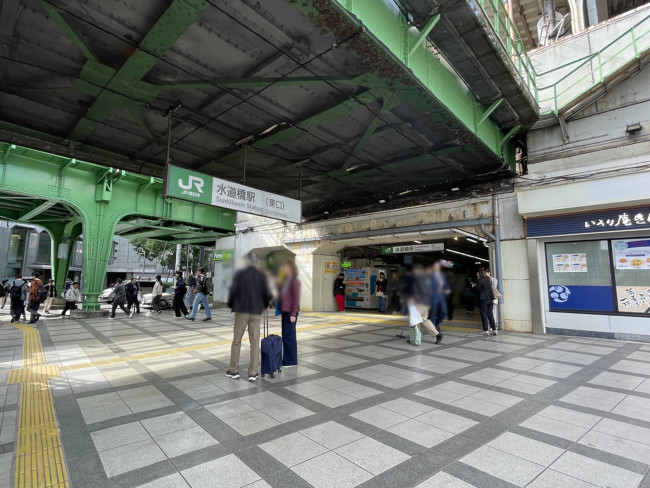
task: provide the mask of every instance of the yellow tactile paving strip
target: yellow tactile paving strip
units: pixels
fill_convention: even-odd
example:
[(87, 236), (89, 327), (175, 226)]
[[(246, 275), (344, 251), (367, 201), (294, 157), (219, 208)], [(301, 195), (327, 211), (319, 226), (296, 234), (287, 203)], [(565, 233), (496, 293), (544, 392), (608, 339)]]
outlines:
[(20, 384), (19, 412), (16, 443), (15, 488), (68, 488), (69, 484), (59, 432), (55, 414), (52, 394), (49, 385), (49, 378), (60, 376), (57, 365), (45, 365), (40, 337), (37, 330), (22, 324), (10, 324), (23, 331), (23, 350), (22, 369), (9, 371), (8, 384)]

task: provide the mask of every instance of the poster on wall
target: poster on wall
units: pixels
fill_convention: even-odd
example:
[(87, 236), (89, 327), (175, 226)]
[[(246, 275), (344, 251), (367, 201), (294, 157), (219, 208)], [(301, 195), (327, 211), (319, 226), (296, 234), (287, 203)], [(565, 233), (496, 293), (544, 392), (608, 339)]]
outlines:
[(618, 308), (619, 312), (630, 313), (637, 313), (646, 314), (650, 313), (650, 286), (617, 286), (616, 288)]
[(569, 254), (552, 254), (553, 262), (553, 270), (555, 273), (576, 272), (588, 272), (587, 261), (587, 257), (586, 253), (573, 253)]
[(330, 273), (334, 274), (339, 272), (339, 267), (338, 262), (327, 261), (324, 263), (325, 269), (325, 273)]
[(614, 257), (616, 269), (621, 270), (650, 270), (650, 240), (646, 239), (633, 240), (632, 238), (627, 240), (618, 240), (612, 241), (612, 245), (614, 252)]

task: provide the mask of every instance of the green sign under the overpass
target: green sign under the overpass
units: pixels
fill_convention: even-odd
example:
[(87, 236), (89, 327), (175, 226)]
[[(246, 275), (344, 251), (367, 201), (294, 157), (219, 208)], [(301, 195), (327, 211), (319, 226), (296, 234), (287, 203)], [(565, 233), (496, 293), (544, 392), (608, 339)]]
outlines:
[(382, 246), (382, 254), (396, 254), (418, 252), (425, 252), (444, 251), (444, 243), (433, 243), (429, 244), (406, 245), (392, 246)]
[(271, 193), (175, 166), (169, 164), (165, 180), (165, 196), (182, 199), (219, 207), (296, 223), (301, 223), (301, 201)]

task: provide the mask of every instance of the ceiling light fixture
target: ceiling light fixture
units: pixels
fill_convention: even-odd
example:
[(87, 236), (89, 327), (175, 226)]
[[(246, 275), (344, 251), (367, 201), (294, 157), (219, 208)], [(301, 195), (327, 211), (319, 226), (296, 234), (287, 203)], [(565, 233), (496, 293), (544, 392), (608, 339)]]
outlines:
[(487, 239), (472, 233), (460, 229), (454, 228), (450, 229), (456, 233), (463, 235), (476, 241), (485, 242), (487, 242)]
[(381, 200), (380, 198), (379, 203), (382, 204), (386, 203), (386, 200), (382, 199)]
[(460, 189), (459, 187), (450, 188), (452, 189), (450, 190), (455, 192), (460, 190)]
[(413, 190), (408, 189), (410, 190), (406, 190), (397, 194), (397, 196), (402, 196), (407, 194), (413, 191)]
[(359, 164), (353, 165), (348, 168), (346, 168), (346, 172), (351, 172), (368, 165), (365, 163), (361, 163)]
[(412, 241), (416, 244), (422, 244), (422, 242), (417, 240)]
[(467, 237), (466, 240), (475, 244), (479, 243), (478, 242), (477, 240)]
[(484, 262), (489, 263), (490, 261), (486, 259), (480, 257), (449, 249), (446, 249), (446, 252), (448, 252), (459, 255), (467, 257), (478, 260)]

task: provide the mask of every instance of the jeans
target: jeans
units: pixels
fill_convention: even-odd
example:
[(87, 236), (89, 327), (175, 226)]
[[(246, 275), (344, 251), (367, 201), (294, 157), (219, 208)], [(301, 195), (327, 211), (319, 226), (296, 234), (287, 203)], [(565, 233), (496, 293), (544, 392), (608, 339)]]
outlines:
[(377, 296), (378, 308), (379, 311), (381, 312), (385, 312), (386, 310), (387, 300), (385, 296)]
[(13, 315), (14, 316), (16, 321), (20, 321), (20, 317), (23, 312), (24, 305), (24, 301), (23, 300), (19, 298), (20, 299), (11, 298), (11, 302), (10, 306), (11, 310), (11, 315)]
[(30, 316), (30, 323), (35, 323), (40, 315), (38, 312), (38, 310), (40, 306), (40, 302), (34, 301), (30, 301), (28, 304), (27, 311), (29, 311), (31, 315)]
[[(258, 314), (251, 314), (235, 312), (235, 318), (233, 340), (231, 347), (231, 354), (229, 370), (232, 372), (238, 372), (242, 338), (245, 331), (248, 329), (249, 341), (251, 350), (250, 353), (250, 359), (248, 371), (249, 377), (258, 373), (258, 365), (260, 357), (260, 327), (262, 316)], [(206, 306), (206, 311), (210, 310)]]
[(211, 313), (209, 305), (207, 296), (200, 292), (195, 296), (190, 316), (193, 320), (196, 316), (200, 304), (202, 303), (204, 307), (205, 311), (206, 318), (211, 318)]
[(495, 320), (493, 310), (494, 305), (493, 300), (479, 300), (479, 306), (482, 323), (483, 330), (487, 332), (490, 328), (494, 330), (497, 329)]
[(296, 329), (298, 314), (296, 314), (296, 321), (292, 324), (290, 318), (292, 313), (288, 312), (282, 312), (282, 332), (283, 354), (282, 365), (287, 366), (298, 365), (297, 356), (297, 350)]
[(441, 323), (442, 324), (447, 314), (446, 295), (440, 294), (432, 298), (431, 307), (429, 314), (429, 319), (435, 324), (438, 329)]

